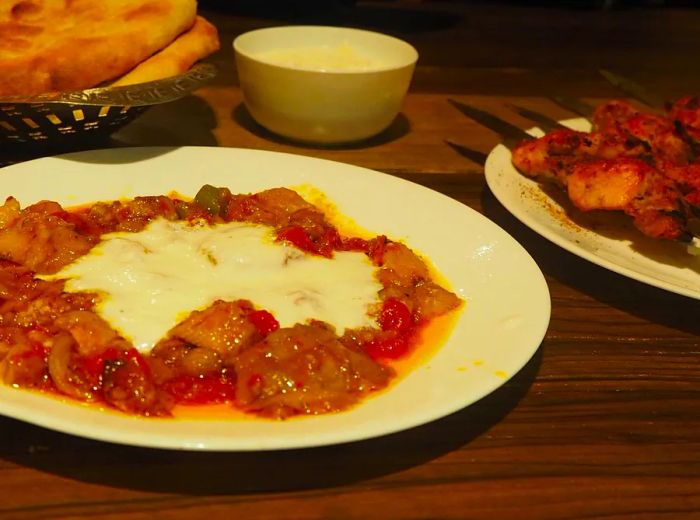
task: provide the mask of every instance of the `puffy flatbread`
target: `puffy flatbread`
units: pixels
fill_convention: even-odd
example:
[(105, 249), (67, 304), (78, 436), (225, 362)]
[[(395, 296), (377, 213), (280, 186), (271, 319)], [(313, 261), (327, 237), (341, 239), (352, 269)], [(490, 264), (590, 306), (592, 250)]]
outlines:
[(219, 40), (216, 28), (204, 18), (197, 16), (194, 25), (165, 48), (140, 64), (131, 71), (110, 84), (114, 86), (122, 86), (151, 81), (176, 75), (187, 71), (195, 62), (219, 49)]
[(192, 26), (195, 20), (197, 4), (194, 0), (0, 0), (0, 97), (20, 95), (27, 96), (47, 92), (85, 89), (121, 76), (155, 53), (159, 51)]

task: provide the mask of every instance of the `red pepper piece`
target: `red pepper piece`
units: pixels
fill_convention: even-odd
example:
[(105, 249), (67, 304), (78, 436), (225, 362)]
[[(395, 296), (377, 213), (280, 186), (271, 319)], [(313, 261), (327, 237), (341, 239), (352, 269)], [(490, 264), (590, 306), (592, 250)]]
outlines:
[(279, 323), (271, 313), (265, 310), (260, 310), (250, 313), (248, 316), (249, 321), (254, 325), (260, 334), (266, 336), (280, 327)]
[(81, 214), (64, 211), (59, 211), (51, 214), (51, 215), (61, 219), (68, 223), (73, 225), (75, 230), (79, 233), (86, 235), (93, 235), (100, 234), (101, 231), (96, 224)]
[(412, 316), (411, 312), (405, 304), (396, 298), (388, 298), (384, 303), (378, 319), (380, 325), (383, 331), (392, 330), (400, 332), (405, 332), (411, 329), (413, 325)]
[(376, 339), (366, 343), (363, 347), (366, 353), (373, 359), (397, 359), (402, 357), (409, 352), (410, 344), (410, 336), (405, 334), (400, 334), (392, 337), (381, 339)]
[(174, 378), (164, 383), (163, 388), (179, 402), (185, 404), (213, 404), (225, 402), (233, 400), (235, 396), (235, 386), (234, 382), (231, 378), (224, 376), (214, 375), (202, 377), (197, 377), (182, 375)]
[(100, 353), (95, 355), (82, 357), (80, 361), (82, 370), (91, 377), (96, 379), (102, 376), (104, 369), (105, 363), (109, 361), (115, 361), (124, 357), (124, 351), (111, 347)]
[(286, 241), (300, 249), (312, 253), (316, 253), (316, 248), (313, 242), (302, 227), (298, 226), (290, 226), (279, 231), (277, 239), (280, 241)]
[(358, 237), (351, 237), (343, 240), (342, 241), (339, 247), (339, 249), (346, 251), (356, 251), (365, 253), (369, 253), (369, 245), (368, 241)]

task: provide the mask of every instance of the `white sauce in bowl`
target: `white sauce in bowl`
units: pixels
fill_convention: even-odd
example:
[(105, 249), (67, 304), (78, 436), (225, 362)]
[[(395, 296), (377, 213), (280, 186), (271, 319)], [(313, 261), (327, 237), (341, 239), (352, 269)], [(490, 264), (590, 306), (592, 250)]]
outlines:
[(335, 46), (316, 46), (276, 49), (255, 53), (254, 58), (276, 65), (307, 70), (321, 71), (354, 72), (373, 70), (382, 67), (382, 62), (374, 57), (362, 53), (346, 42)]

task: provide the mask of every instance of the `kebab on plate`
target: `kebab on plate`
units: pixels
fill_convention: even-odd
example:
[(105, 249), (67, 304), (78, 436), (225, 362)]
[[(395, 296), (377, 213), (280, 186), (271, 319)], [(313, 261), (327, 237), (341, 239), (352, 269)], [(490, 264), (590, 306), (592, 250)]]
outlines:
[(668, 106), (663, 115), (641, 111), (629, 102), (622, 100), (612, 100), (597, 106), (592, 117), (592, 132), (586, 132), (564, 129), (555, 130), (539, 138), (528, 140), (515, 147), (512, 152), (512, 162), (518, 170), (527, 176), (553, 182), (566, 189), (571, 202), (580, 210), (621, 210), (632, 218), (635, 226), (648, 237), (691, 242), (693, 235), (691, 229), (700, 212), (700, 162), (697, 158), (700, 150), (700, 100), (695, 96), (687, 96)]

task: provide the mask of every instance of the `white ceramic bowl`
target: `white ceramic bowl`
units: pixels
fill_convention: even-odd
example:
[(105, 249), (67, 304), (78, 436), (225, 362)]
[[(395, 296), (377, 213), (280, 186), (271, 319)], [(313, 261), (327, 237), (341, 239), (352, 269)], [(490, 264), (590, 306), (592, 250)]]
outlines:
[(387, 128), (398, 114), (410, 83), (418, 56), (417, 51), (406, 42), (383, 34), (355, 29), (321, 26), (286, 26), (255, 30), (238, 36), (233, 43), (239, 79), (247, 108), (258, 123), (275, 133), (296, 140), (328, 144), (358, 141), (372, 136)]

